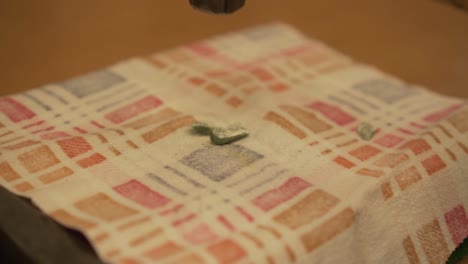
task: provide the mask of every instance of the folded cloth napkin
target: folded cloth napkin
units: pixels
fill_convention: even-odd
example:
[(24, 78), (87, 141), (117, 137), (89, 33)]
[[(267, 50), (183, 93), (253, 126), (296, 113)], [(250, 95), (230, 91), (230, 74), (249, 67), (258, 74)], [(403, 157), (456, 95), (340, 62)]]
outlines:
[[(51, 84), (22, 93), (0, 98), (0, 183), (14, 193), (28, 197), (48, 215), (65, 226), (79, 230), (87, 237), (101, 258), (110, 263), (379, 263), (444, 263), (450, 253), (468, 234), (468, 105), (466, 101), (435, 94), (421, 87), (405, 83), (374, 68), (357, 63), (319, 42), (309, 39), (285, 24), (270, 24), (201, 41), (145, 57), (135, 58), (77, 78)], [(209, 138), (192, 132), (190, 126), (195, 121), (241, 124), (251, 132), (248, 137), (234, 143), (220, 146), (212, 145)], [(355, 130), (364, 121), (376, 128), (374, 138), (363, 140)]]

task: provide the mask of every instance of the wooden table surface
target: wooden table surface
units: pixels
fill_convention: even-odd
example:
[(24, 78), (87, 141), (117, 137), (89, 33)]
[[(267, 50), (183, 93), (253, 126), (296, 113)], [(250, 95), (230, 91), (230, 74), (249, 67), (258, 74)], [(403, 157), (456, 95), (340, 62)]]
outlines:
[(0, 0), (0, 95), (18, 92), (94, 70), (132, 56), (147, 54), (217, 34), (266, 22), (281, 21), (289, 23), (311, 36), (318, 38), (340, 51), (362, 62), (372, 64), (407, 81), (425, 85), (435, 91), (448, 95), (468, 97), (468, 13), (434, 0), (355, 0), (351, 1), (335, 0), (247, 0), (246, 7), (231, 16), (214, 16), (192, 10), (187, 0), (72, 0), (68, 1), (58, 0)]

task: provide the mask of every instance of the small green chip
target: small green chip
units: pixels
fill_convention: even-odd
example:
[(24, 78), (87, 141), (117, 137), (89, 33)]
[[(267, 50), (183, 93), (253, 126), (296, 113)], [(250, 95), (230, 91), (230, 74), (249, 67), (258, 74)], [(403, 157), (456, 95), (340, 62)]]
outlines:
[(227, 144), (247, 136), (249, 134), (248, 130), (241, 126), (236, 124), (237, 125), (232, 125), (225, 128), (219, 128), (221, 127), (214, 128), (212, 129), (210, 137), (212, 142), (217, 145), (222, 145)]
[(200, 133), (198, 134), (208, 135), (210, 134), (212, 130), (211, 125), (210, 127), (207, 123), (199, 122), (196, 122), (192, 123), (192, 128), (193, 128), (195, 132)]
[(227, 144), (247, 136), (249, 133), (247, 129), (238, 124), (234, 124), (226, 127), (215, 127), (203, 122), (193, 122), (192, 125), (192, 129), (197, 133), (203, 135), (210, 135), (211, 140), (213, 144), (220, 145)]
[(364, 140), (371, 140), (376, 132), (376, 130), (370, 124), (366, 122), (363, 122), (359, 124), (357, 130), (358, 135)]

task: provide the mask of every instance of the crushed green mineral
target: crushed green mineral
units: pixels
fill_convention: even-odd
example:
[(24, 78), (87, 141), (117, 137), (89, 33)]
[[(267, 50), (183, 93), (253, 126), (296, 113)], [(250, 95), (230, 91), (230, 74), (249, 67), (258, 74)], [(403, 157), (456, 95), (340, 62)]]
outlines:
[(194, 122), (193, 124), (192, 122), (192, 127), (196, 133), (202, 134), (204, 135), (208, 135), (210, 134), (212, 130), (211, 125), (210, 127), (207, 123), (201, 122)]
[(372, 139), (376, 132), (372, 125), (366, 122), (363, 122), (359, 124), (357, 128), (357, 133), (361, 138), (362, 139), (368, 141)]
[(215, 127), (203, 122), (194, 122), (192, 125), (193, 130), (197, 133), (205, 135), (210, 135), (210, 138), (213, 144), (220, 145), (228, 144), (235, 141), (245, 137), (249, 135), (249, 131), (245, 128), (239, 124), (235, 124), (224, 127)]

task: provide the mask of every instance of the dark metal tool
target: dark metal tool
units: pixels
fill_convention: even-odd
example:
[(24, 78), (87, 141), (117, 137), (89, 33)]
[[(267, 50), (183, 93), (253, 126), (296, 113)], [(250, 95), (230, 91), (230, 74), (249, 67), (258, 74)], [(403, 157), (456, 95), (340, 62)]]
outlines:
[(214, 14), (216, 14), (220, 15), (233, 13), (243, 7), (245, 3), (245, 0), (189, 0), (190, 3), (192, 7), (200, 10)]

